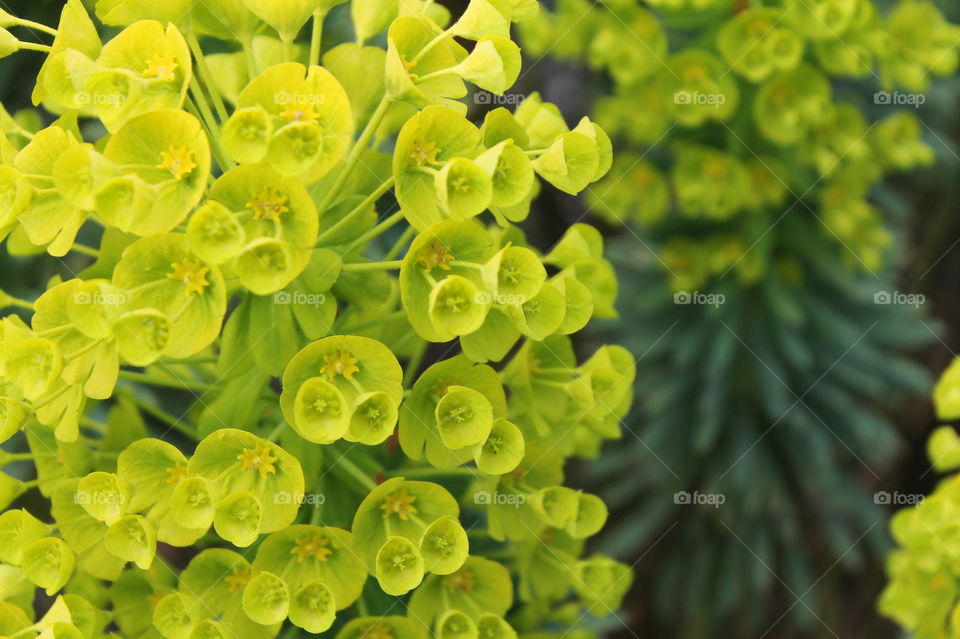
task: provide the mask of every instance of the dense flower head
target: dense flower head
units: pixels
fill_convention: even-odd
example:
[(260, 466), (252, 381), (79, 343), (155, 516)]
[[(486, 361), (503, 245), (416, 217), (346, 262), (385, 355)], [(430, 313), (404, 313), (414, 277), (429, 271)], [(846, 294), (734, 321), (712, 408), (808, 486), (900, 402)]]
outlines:
[[(924, 141), (915, 109), (926, 101), (925, 92), (936, 77), (953, 74), (958, 66), (960, 27), (947, 22), (932, 1), (900, 0), (887, 10), (870, 0), (823, 0), (746, 3), (729, 0), (661, 0), (639, 3), (623, 0), (590, 6), (577, 0), (560, 0), (547, 18), (520, 25), (521, 42), (535, 52), (583, 62), (610, 75), (613, 93), (596, 98), (593, 117), (621, 146), (610, 174), (586, 192), (594, 211), (613, 225), (637, 224), (649, 233), (676, 290), (706, 288), (734, 269), (745, 284), (754, 284), (776, 264), (771, 256), (790, 252), (773, 233), (761, 243), (756, 229), (774, 228), (786, 210), (806, 211), (854, 270), (875, 272), (888, 260), (889, 244), (880, 214), (868, 203), (871, 188), (889, 172), (906, 171), (933, 162), (933, 151)], [(873, 94), (875, 121), (867, 119), (864, 108), (849, 98), (845, 80), (853, 78), (867, 84)], [(669, 258), (683, 251), (682, 263), (711, 263), (711, 248), (727, 243), (723, 265), (694, 274)], [(707, 153), (724, 160), (704, 162)], [(839, 189), (851, 197), (830, 197)], [(646, 196), (635, 197), (638, 186)], [(690, 144), (693, 131), (699, 144)]]
[[(535, 247), (519, 227), (544, 182), (573, 196), (604, 177), (613, 163), (611, 139), (590, 117), (569, 125), (556, 107), (531, 94), (519, 107), (472, 114), (460, 99), (477, 90), (503, 95), (519, 77), (521, 59), (510, 25), (537, 18), (533, 0), (472, 0), (458, 17), (439, 5), (241, 0), (151, 2), (101, 0), (92, 18), (79, 0), (67, 0), (51, 44), (26, 46), (9, 33), (8, 54), (22, 47), (45, 51), (29, 118), (0, 117), (0, 237), (11, 255), (57, 257), (64, 269), (29, 301), (1, 293), (0, 346), (0, 443), (4, 462), (25, 461), (0, 474), (0, 602), (3, 636), (84, 637), (120, 636), (266, 638), (303, 631), (348, 639), (560, 637), (569, 626), (571, 606), (599, 617), (614, 612), (633, 578), (628, 567), (602, 555), (584, 556), (583, 541), (601, 530), (608, 512), (600, 498), (563, 485), (564, 460), (594, 454), (604, 440), (616, 438), (631, 403), (635, 359), (624, 349), (602, 345), (579, 363), (570, 338), (594, 317), (614, 317), (617, 281), (598, 230), (576, 223), (552, 248)], [(355, 42), (321, 43), (326, 16), (334, 12), (324, 37), (350, 20)], [(434, 358), (431, 343), (449, 343), (446, 354)]]

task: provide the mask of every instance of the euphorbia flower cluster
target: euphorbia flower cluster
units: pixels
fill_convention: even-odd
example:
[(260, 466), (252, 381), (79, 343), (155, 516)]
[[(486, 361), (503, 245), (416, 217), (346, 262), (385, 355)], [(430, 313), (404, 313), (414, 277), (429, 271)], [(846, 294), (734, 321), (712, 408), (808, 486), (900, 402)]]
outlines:
[[(105, 42), (80, 0), (68, 0), (56, 29), (4, 15), (3, 52), (37, 48), (47, 55), (32, 100), (57, 119), (41, 129), (22, 113), (0, 118), (0, 235), (11, 255), (49, 254), (68, 266), (93, 260), (76, 274), (68, 267), (33, 300), (0, 295), (0, 304), (16, 309), (0, 321), (0, 433), (3, 462), (30, 462), (0, 475), (0, 636), (253, 638), (326, 632), (344, 639), (484, 638), (585, 636), (578, 619), (614, 611), (631, 581), (630, 568), (604, 556), (583, 556), (584, 540), (602, 528), (608, 512), (599, 498), (562, 485), (565, 459), (595, 454), (602, 440), (617, 437), (631, 398), (635, 359), (621, 347), (605, 346), (579, 362), (570, 338), (593, 317), (612, 316), (617, 283), (597, 230), (578, 223), (546, 253), (528, 244), (520, 227), (543, 180), (572, 195), (603, 176), (612, 163), (606, 134), (586, 117), (571, 129), (555, 107), (532, 95), (513, 112), (497, 107), (471, 122), (462, 99), (474, 88), (501, 95), (518, 78), (521, 54), (510, 38), (510, 24), (537, 16), (533, 0), (472, 0), (460, 17), (433, 3), (245, 0), (100, 0), (95, 15), (116, 34)], [(352, 23), (355, 38), (324, 48), (321, 38), (327, 14), (328, 33)], [(53, 36), (50, 45), (26, 44), (13, 35), (25, 26)], [(429, 343), (448, 343), (443, 355), (426, 359)], [(33, 488), (51, 504), (39, 507)]]

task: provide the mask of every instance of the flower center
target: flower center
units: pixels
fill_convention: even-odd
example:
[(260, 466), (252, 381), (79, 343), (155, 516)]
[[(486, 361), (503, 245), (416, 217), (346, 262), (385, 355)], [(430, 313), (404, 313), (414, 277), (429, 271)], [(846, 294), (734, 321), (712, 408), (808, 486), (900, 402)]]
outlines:
[(323, 356), (326, 364), (322, 367), (322, 371), (328, 376), (329, 381), (333, 381), (337, 375), (342, 375), (347, 381), (352, 380), (353, 375), (360, 371), (357, 365), (358, 359), (352, 355), (349, 351), (337, 349), (333, 354)]
[(252, 575), (251, 570), (246, 570), (241, 567), (238, 567), (234, 569), (233, 575), (228, 576), (224, 579), (229, 583), (229, 591), (233, 592), (244, 589), (251, 579)]
[(268, 218), (274, 221), (280, 221), (281, 214), (289, 211), (289, 208), (284, 204), (289, 200), (287, 196), (280, 193), (271, 187), (268, 186), (258, 193), (254, 195), (254, 199), (246, 203), (246, 206), (253, 210), (255, 219), (259, 219)]
[(437, 164), (437, 154), (441, 151), (434, 142), (419, 139), (413, 143), (409, 158), (412, 163), (417, 166), (432, 165)]
[(190, 174), (197, 166), (193, 159), (193, 153), (185, 146), (175, 147), (171, 144), (166, 151), (161, 151), (162, 162), (158, 166), (158, 168), (168, 170), (172, 173), (175, 179), (180, 180)]
[(166, 54), (155, 54), (152, 58), (147, 61), (147, 67), (141, 74), (146, 77), (155, 77), (159, 80), (164, 81), (171, 81), (175, 79), (175, 75), (174, 71), (178, 68), (178, 64), (172, 54), (168, 53)]
[(309, 100), (299, 100), (297, 101), (292, 101), (286, 105), (284, 109), (281, 113), (282, 117), (298, 122), (307, 122), (316, 123), (319, 116), (315, 109), (313, 101)]
[(185, 295), (189, 296), (192, 293), (203, 294), (205, 287), (209, 285), (206, 275), (210, 269), (198, 261), (194, 262), (188, 258), (184, 258), (182, 262), (171, 264), (173, 271), (166, 276), (170, 279), (182, 281), (186, 285)]
[(260, 477), (265, 479), (268, 474), (275, 474), (276, 470), (274, 464), (279, 459), (271, 454), (269, 447), (259, 444), (253, 449), (245, 449), (237, 458), (241, 463), (243, 470), (255, 470), (259, 471)]
[(332, 553), (332, 549), (328, 547), (330, 541), (321, 533), (317, 533), (312, 535), (307, 535), (296, 540), (296, 546), (291, 549), (291, 554), (297, 555), (297, 559), (298, 563), (303, 563), (308, 557), (314, 557), (322, 562), (326, 562), (328, 558)]
[(435, 240), (430, 246), (420, 252), (418, 258), (418, 262), (423, 268), (429, 272), (435, 268), (440, 268), (443, 270), (450, 270), (449, 262), (454, 259), (449, 247), (444, 244), (439, 240)]
[(412, 505), (417, 497), (409, 495), (404, 488), (385, 497), (381, 507), (384, 512), (383, 516), (384, 520), (394, 514), (398, 515), (401, 520), (408, 521), (408, 516), (417, 513), (417, 508)]
[(473, 574), (468, 570), (462, 570), (444, 577), (442, 584), (447, 588), (448, 592), (453, 593), (458, 591), (462, 593), (470, 592), (475, 585), (475, 580)]
[(187, 472), (185, 466), (183, 466), (178, 462), (175, 467), (167, 468), (166, 472), (170, 475), (167, 480), (167, 484), (175, 484), (187, 477)]

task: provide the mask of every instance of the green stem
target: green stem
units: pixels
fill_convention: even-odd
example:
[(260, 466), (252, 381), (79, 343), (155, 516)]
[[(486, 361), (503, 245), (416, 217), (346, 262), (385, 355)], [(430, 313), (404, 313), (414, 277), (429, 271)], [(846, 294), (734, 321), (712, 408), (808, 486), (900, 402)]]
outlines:
[(392, 260), (394, 261), (355, 263), (347, 263), (342, 266), (342, 271), (361, 271), (380, 270), (399, 269), (402, 263), (402, 260)]
[(161, 358), (160, 363), (168, 365), (193, 364), (213, 363), (218, 361), (218, 355), (198, 355), (184, 358)]
[[(209, 137), (211, 144), (211, 150), (216, 161), (224, 172), (235, 165), (229, 160), (220, 145), (219, 130), (213, 120), (213, 116), (209, 111), (209, 107), (204, 101), (202, 103), (206, 109), (206, 115), (198, 108), (198, 104), (193, 101), (185, 101), (185, 108), (204, 123), (209, 133)], [(192, 90), (191, 92), (195, 96), (197, 95)]]
[(19, 49), (40, 51), (45, 52), (49, 52), (53, 49), (48, 45), (18, 41), (18, 47)]
[(348, 459), (346, 452), (338, 458), (332, 461), (331, 470), (340, 469), (349, 476), (358, 482), (364, 487), (372, 491), (378, 485), (365, 472)]
[(31, 452), (25, 452), (21, 453), (7, 453), (1, 457), (7, 462), (12, 462), (16, 461), (29, 460), (35, 458), (35, 453)]
[(174, 429), (188, 437), (197, 440), (199, 439), (197, 429), (179, 419), (173, 415), (155, 406), (131, 393), (124, 393), (124, 396), (132, 402), (144, 412), (165, 423)]
[(59, 32), (55, 29), (44, 24), (37, 22), (21, 18), (14, 18), (16, 25), (35, 29), (56, 37)]
[(345, 327), (350, 331), (356, 331), (368, 329), (400, 318), (406, 316), (406, 310), (399, 310), (376, 318), (376, 319)]
[(311, 44), (309, 58), (309, 66), (319, 65), (323, 22), (326, 14), (327, 13), (318, 7), (313, 13), (313, 19), (311, 39)]
[(213, 100), (216, 110), (221, 122), (225, 122), (228, 116), (223, 100), (213, 81), (213, 76), (206, 62), (202, 49), (194, 31), (192, 27), (185, 31), (185, 36), (196, 61), (197, 69), (204, 84)]
[(249, 79), (253, 79), (257, 74), (257, 69), (256, 60), (253, 53), (252, 36), (248, 40), (241, 43), (245, 58), (248, 72)]
[(38, 478), (22, 483), (22, 487), (25, 489), (29, 489), (38, 486), (40, 482), (40, 478)]
[(476, 469), (461, 466), (460, 467), (444, 469), (428, 467), (402, 468), (388, 471), (387, 474), (391, 476), (416, 477), (454, 477), (465, 476), (474, 478), (480, 475)]
[(369, 210), (382, 195), (393, 186), (395, 179), (391, 176), (372, 193), (353, 209), (333, 225), (318, 236), (316, 245), (320, 245), (327, 239), (351, 223), (356, 217)]
[(71, 246), (71, 251), (96, 258), (100, 257), (99, 256), (99, 250), (76, 243)]
[(125, 370), (119, 370), (119, 378), (150, 385), (172, 388), (191, 391), (204, 392), (209, 391), (210, 385), (200, 382), (195, 382), (188, 380), (179, 380), (162, 377), (155, 375)]
[(31, 302), (17, 298), (9, 297), (8, 301), (9, 305), (16, 307), (33, 310), (34, 306)]
[(411, 386), (427, 352), (428, 345), (426, 341), (421, 341), (416, 350), (406, 365), (403, 376), (402, 385), (406, 388)]
[(396, 224), (404, 218), (402, 211), (397, 211), (357, 238), (349, 247), (348, 252), (354, 248), (362, 245), (379, 235)]
[(293, 61), (294, 57), (294, 44), (293, 39), (287, 38), (281, 35), (284, 62), (288, 62)]
[(267, 435), (266, 439), (271, 442), (276, 443), (286, 426), (286, 422), (281, 422), (276, 428)]
[(384, 259), (390, 260), (395, 258), (409, 241), (416, 235), (417, 231), (413, 226), (409, 226), (403, 233), (397, 241), (384, 257)]
[(322, 215), (334, 200), (350, 175), (386, 114), (392, 100), (384, 95), (359, 137), (349, 151), (346, 157), (344, 166), (324, 198), (318, 206), (318, 212)]

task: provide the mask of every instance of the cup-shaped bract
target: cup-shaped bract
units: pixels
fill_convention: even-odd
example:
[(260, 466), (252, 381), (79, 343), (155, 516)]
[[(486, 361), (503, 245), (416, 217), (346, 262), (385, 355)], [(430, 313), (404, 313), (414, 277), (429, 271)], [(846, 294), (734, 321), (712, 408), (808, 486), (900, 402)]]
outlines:
[(396, 400), (388, 393), (380, 391), (365, 393), (357, 396), (355, 407), (351, 416), (348, 431), (342, 435), (348, 441), (354, 441), (369, 445), (376, 445), (386, 440), (394, 431), (397, 424), (399, 412)]
[(447, 490), (437, 484), (429, 482), (409, 481), (396, 477), (386, 481), (370, 492), (357, 509), (351, 528), (354, 536), (354, 547), (363, 559), (370, 570), (376, 570), (377, 554), (389, 537), (403, 537), (416, 547), (419, 543), (427, 526), (443, 517), (458, 518), (460, 507)]
[(323, 581), (317, 580), (303, 584), (296, 592), (290, 602), (289, 619), (293, 624), (311, 633), (321, 633), (330, 628), (335, 618), (336, 612), (336, 602), (332, 591)]
[(491, 146), (474, 160), (479, 165), (490, 175), (492, 184), (491, 205), (498, 207), (509, 207), (521, 203), (531, 192), (534, 186), (534, 172), (529, 158), (525, 152), (513, 138), (507, 138)]
[(167, 639), (188, 639), (193, 629), (193, 624), (187, 611), (186, 597), (182, 593), (174, 592), (166, 595), (158, 601), (153, 611), (152, 622), (161, 635)]
[(76, 492), (76, 503), (80, 504), (86, 512), (96, 519), (110, 526), (127, 512), (133, 491), (133, 484), (115, 474), (99, 471), (95, 471), (80, 479)]
[(153, 521), (140, 515), (127, 515), (113, 522), (107, 531), (105, 538), (105, 544), (108, 552), (125, 561), (134, 562), (140, 569), (148, 569), (156, 553), (157, 530)]
[(58, 379), (63, 366), (63, 358), (55, 343), (50, 340), (39, 337), (28, 337), (12, 343), (8, 342), (4, 351), (4, 376), (19, 389), (27, 400), (36, 400), (50, 390)]
[(490, 307), (492, 297), (488, 292), (484, 291), (469, 278), (451, 273), (438, 282), (431, 290), (428, 299), (428, 314), (434, 329), (440, 337), (440, 341), (448, 341), (458, 336), (471, 334), (482, 326)]
[[(444, 443), (437, 420), (438, 406), (451, 387), (456, 386), (473, 390), (477, 394), (464, 394), (460, 399), (467, 400), (480, 396), (492, 409), (492, 420), (506, 418), (506, 402), (504, 392), (497, 373), (487, 365), (475, 365), (463, 354), (434, 364), (421, 374), (405, 402), (401, 405), (399, 434), (400, 444), (406, 454), (413, 459), (420, 459), (426, 453), (427, 461), (438, 467), (450, 467), (459, 465), (469, 460), (474, 453), (470, 446), (453, 451)], [(484, 435), (479, 441), (484, 441), (492, 428), (492, 424), (484, 426)]]
[(261, 571), (250, 579), (244, 588), (242, 599), (243, 609), (252, 620), (263, 625), (270, 625), (282, 622), (287, 616), (290, 607), (291, 599), (286, 583), (276, 575), (267, 571)]
[(507, 37), (497, 36), (486, 36), (478, 41), (469, 55), (455, 67), (456, 72), (465, 80), (485, 90), (495, 94), (502, 94), (513, 85), (519, 74), (521, 63), (520, 48)]
[(574, 586), (589, 611), (597, 617), (602, 617), (612, 613), (620, 607), (623, 597), (633, 583), (633, 573), (629, 566), (604, 556), (595, 556), (576, 563), (575, 570), (577, 578), (574, 582)]
[(451, 384), (437, 403), (435, 410), (435, 418), (439, 434), (444, 444), (452, 450), (473, 446), (486, 440), (493, 426), (493, 407), (488, 399), (481, 393), (471, 388)]
[(484, 639), (517, 639), (517, 633), (502, 617), (491, 614), (485, 614), (478, 617), (477, 622), (480, 637)]
[(248, 9), (280, 34), (281, 38), (288, 41), (295, 39), (299, 31), (310, 18), (313, 12), (321, 6), (322, 0), (290, 0), (280, 3), (269, 0), (242, 0)]
[(436, 620), (434, 634), (439, 639), (479, 639), (479, 631), (477, 625), (473, 619), (465, 613), (458, 610), (447, 610)]
[[(249, 514), (250, 528), (257, 527), (260, 532), (271, 532), (285, 528), (291, 524), (296, 516), (299, 504), (289, 499), (278, 499), (276, 495), (302, 495), (304, 488), (304, 477), (299, 461), (277, 445), (239, 429), (222, 428), (201, 440), (187, 465), (187, 475), (198, 475), (213, 481), (219, 486), (223, 499), (216, 509), (224, 526), (232, 520), (239, 526)], [(216, 527), (218, 518), (215, 514), (214, 522)]]
[(24, 509), (8, 510), (0, 514), (0, 559), (6, 563), (16, 566), (20, 565), (24, 549), (33, 542), (49, 535), (51, 528), (36, 518)]
[(194, 529), (207, 529), (213, 522), (215, 510), (220, 498), (220, 490), (216, 483), (204, 477), (197, 476), (184, 478), (174, 483), (174, 489), (170, 497), (170, 507), (172, 515), (177, 524), (185, 528)]
[(602, 499), (595, 495), (584, 493), (578, 493), (576, 513), (567, 523), (566, 530), (573, 538), (585, 538), (593, 535), (600, 531), (606, 522), (608, 511), (606, 506)]
[(215, 510), (213, 522), (215, 530), (219, 536), (239, 547), (246, 547), (256, 541), (263, 529), (263, 515), (264, 507), (257, 495), (250, 491), (243, 490), (231, 493), (221, 500)]
[(429, 575), (411, 597), (408, 607), (410, 616), (432, 626), (448, 610), (457, 610), (476, 620), (479, 615), (488, 614), (503, 616), (513, 603), (513, 587), (509, 572), (499, 563), (477, 556), (470, 556), (460, 569), (448, 575)]
[(429, 525), (424, 532), (419, 544), (420, 553), (424, 560), (425, 570), (435, 574), (449, 574), (459, 569), (463, 564), (469, 553), (469, 542), (467, 534), (457, 518), (451, 517), (441, 517)]
[(533, 509), (543, 518), (544, 522), (553, 527), (563, 528), (576, 517), (579, 498), (579, 492), (564, 486), (552, 486), (540, 490), (529, 497)]
[(379, 636), (390, 637), (402, 637), (406, 639), (427, 639), (429, 635), (428, 629), (419, 621), (410, 617), (402, 616), (381, 616), (379, 617), (361, 617), (353, 619), (346, 624), (336, 636), (336, 639), (360, 639)]
[[(249, 162), (267, 161), (277, 171), (285, 175), (297, 176), (306, 183), (314, 182), (331, 170), (344, 155), (353, 136), (353, 124), (349, 100), (343, 88), (330, 72), (319, 66), (305, 67), (297, 62), (286, 62), (268, 68), (254, 79), (241, 91), (237, 101), (238, 110), (225, 125), (230, 141), (227, 150), (236, 154), (234, 160)], [(252, 109), (257, 106), (267, 114), (269, 120), (264, 120), (263, 113)], [(233, 122), (242, 117), (240, 124)]]
[[(270, 534), (259, 547), (253, 565), (253, 570), (270, 570), (281, 576), (291, 593), (298, 593), (306, 587), (303, 605), (316, 596), (318, 604), (315, 609), (318, 622), (326, 619), (325, 607), (329, 606), (331, 618), (334, 611), (343, 609), (353, 604), (360, 595), (367, 577), (366, 567), (353, 548), (353, 539), (351, 533), (339, 528), (296, 524), (281, 531)], [(314, 586), (321, 582), (330, 598), (324, 600), (322, 591)], [(302, 611), (305, 621), (310, 619), (309, 606)], [(296, 604), (297, 594), (291, 604), (291, 612)], [(318, 605), (325, 601), (325, 606)]]
[[(479, 130), (458, 112), (446, 106), (431, 106), (424, 109), (405, 122), (398, 135), (393, 157), (393, 173), (396, 180), (396, 196), (406, 219), (421, 231), (451, 215), (442, 210), (437, 191), (437, 173), (447, 162), (457, 157), (469, 158), (476, 157), (482, 150)], [(487, 206), (492, 195), (492, 186), (487, 175), (485, 190), (490, 193), (483, 208)], [(464, 178), (466, 186), (470, 186), (469, 174)], [(476, 176), (475, 181), (481, 183), (482, 179)], [(467, 211), (476, 208), (468, 206)]]
[[(283, 288), (302, 272), (307, 265), (317, 236), (318, 220), (316, 208), (305, 187), (299, 180), (279, 174), (267, 164), (247, 164), (232, 169), (219, 178), (209, 190), (207, 205), (220, 204), (225, 208), (218, 213), (231, 226), (240, 226), (228, 231), (229, 245), (237, 257), (234, 269), (242, 284), (257, 295), (265, 295)], [(191, 217), (191, 225), (197, 215), (205, 214), (203, 207)]]
[(483, 473), (493, 475), (501, 475), (511, 472), (518, 466), (524, 455), (525, 449), (525, 440), (522, 432), (514, 423), (502, 418), (494, 421), (493, 425), (486, 439), (481, 443), (474, 446), (473, 456), (479, 470)]
[(207, 200), (190, 215), (187, 227), (187, 245), (191, 251), (206, 262), (212, 264), (222, 264), (235, 257), (246, 243), (246, 232), (232, 211), (219, 202), (212, 200)]
[(435, 175), (434, 183), (437, 200), (442, 210), (452, 219), (467, 219), (478, 215), (488, 208), (492, 200), (493, 188), (491, 176), (478, 164), (472, 160), (464, 157), (455, 157), (445, 163)]
[(538, 156), (532, 162), (533, 169), (542, 177), (560, 190), (572, 194), (576, 194), (583, 190), (594, 178), (600, 166), (600, 152), (597, 142), (582, 133), (571, 131), (560, 135)]
[(147, 355), (166, 333), (167, 341), (163, 354), (174, 357), (188, 356), (207, 346), (218, 336), (226, 309), (226, 289), (222, 275), (216, 266), (205, 263), (188, 250), (185, 234), (170, 233), (160, 236), (143, 238), (127, 246), (115, 268), (112, 280), (114, 285), (127, 290), (137, 289), (138, 293), (130, 302), (135, 309), (152, 308), (167, 317), (170, 325), (164, 329), (161, 322), (156, 321), (152, 327), (147, 324), (134, 325), (130, 327), (143, 330), (156, 338), (147, 342), (141, 355)]
[(48, 595), (52, 595), (63, 587), (71, 577), (75, 564), (76, 558), (73, 552), (63, 540), (55, 537), (44, 537), (33, 542), (24, 548), (22, 556), (22, 563), (24, 574), (31, 582), (44, 589)]
[(395, 536), (390, 536), (380, 547), (375, 560), (375, 574), (382, 590), (387, 594), (397, 596), (405, 594), (421, 584), (425, 571), (424, 560), (415, 544), (405, 537)]
[(466, 88), (461, 79), (452, 71), (456, 64), (466, 57), (467, 53), (453, 38), (443, 32), (433, 20), (420, 16), (400, 16), (391, 23), (387, 35), (387, 48), (385, 60), (385, 85), (387, 98), (408, 102), (418, 107), (429, 107), (450, 98), (459, 98), (466, 95)]
[(385, 345), (371, 338), (356, 336), (330, 336), (309, 344), (294, 356), (285, 368), (280, 405), (287, 422), (305, 438), (316, 443), (330, 443), (346, 435), (355, 410), (368, 400), (370, 393), (382, 392), (389, 396), (365, 406), (360, 418), (370, 418), (369, 410), (375, 408), (376, 402), (389, 399), (398, 404), (402, 396), (402, 371), (396, 357)]
[[(136, 204), (138, 191), (134, 184), (120, 187), (112, 196), (115, 201), (110, 211), (117, 211), (117, 216), (106, 220), (127, 232), (143, 236), (167, 232), (183, 221), (187, 214), (200, 200), (210, 172), (211, 161), (208, 139), (199, 121), (191, 115), (178, 109), (159, 109), (138, 115), (127, 121), (109, 140), (104, 148), (104, 157), (118, 167), (122, 173), (139, 178), (144, 185), (149, 185), (149, 201), (131, 217), (125, 215), (124, 205)], [(109, 182), (103, 189), (111, 189)]]
[[(400, 277), (401, 298), (411, 324), (421, 337), (429, 341), (447, 341), (456, 336), (447, 329), (442, 331), (435, 325), (434, 318), (438, 312), (431, 313), (431, 302), (446, 301), (446, 296), (439, 300), (440, 292), (435, 292), (437, 284), (452, 275), (469, 280), (478, 291), (474, 292), (464, 283), (457, 287), (464, 290), (469, 297), (463, 299), (463, 307), (470, 322), (461, 322), (467, 325), (476, 321), (476, 315), (488, 307), (492, 301), (477, 270), (467, 263), (483, 264), (496, 252), (489, 234), (474, 221), (447, 220), (436, 224), (421, 233), (415, 238), (401, 264)], [(453, 314), (451, 309), (445, 312), (440, 308), (435, 308), (442, 315), (460, 318), (461, 313)]]
[(521, 305), (527, 301), (535, 298), (546, 281), (546, 270), (537, 255), (530, 249), (520, 246), (510, 245), (503, 248), (483, 265), (482, 272), (484, 283), (493, 294), (494, 303), (504, 305)]

